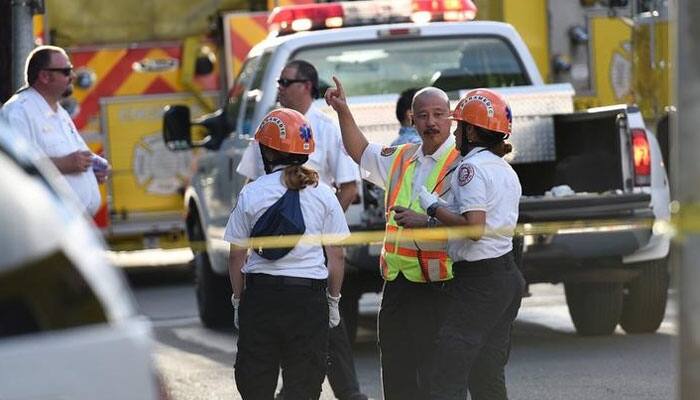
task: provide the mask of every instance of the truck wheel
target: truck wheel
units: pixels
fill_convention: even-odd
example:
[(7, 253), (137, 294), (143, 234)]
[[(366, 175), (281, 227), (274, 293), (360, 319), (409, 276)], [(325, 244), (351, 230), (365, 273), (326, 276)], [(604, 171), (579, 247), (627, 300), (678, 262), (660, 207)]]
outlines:
[(232, 307), (230, 301), (232, 290), (227, 276), (218, 276), (211, 268), (209, 258), (206, 252), (196, 252), (194, 259), (196, 295), (200, 318), (204, 326), (208, 328), (229, 328), (233, 327), (234, 316)]
[(665, 314), (669, 281), (669, 275), (665, 258), (648, 262), (641, 266), (641, 274), (633, 280), (627, 283), (623, 302), (623, 309), (620, 324), (627, 333), (651, 333), (656, 331), (660, 325)]
[(619, 321), (623, 304), (623, 283), (607, 282), (601, 283), (597, 282), (593, 283), (565, 283), (566, 300), (573, 323), (578, 333), (583, 336), (610, 335), (615, 329)]

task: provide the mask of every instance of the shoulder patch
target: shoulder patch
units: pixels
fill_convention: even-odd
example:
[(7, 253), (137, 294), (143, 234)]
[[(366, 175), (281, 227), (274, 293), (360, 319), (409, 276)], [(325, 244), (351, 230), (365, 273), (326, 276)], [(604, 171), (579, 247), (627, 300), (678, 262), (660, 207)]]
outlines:
[(464, 186), (471, 181), (475, 174), (475, 170), (472, 164), (464, 164), (460, 166), (458, 173), (458, 182), (460, 186)]
[(397, 146), (392, 146), (388, 147), (383, 147), (381, 151), (380, 155), (386, 157), (393, 155), (397, 149)]

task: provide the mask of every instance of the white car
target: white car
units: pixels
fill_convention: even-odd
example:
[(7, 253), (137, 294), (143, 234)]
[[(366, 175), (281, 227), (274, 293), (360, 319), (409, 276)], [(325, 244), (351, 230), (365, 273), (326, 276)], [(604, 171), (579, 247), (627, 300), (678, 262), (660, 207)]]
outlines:
[(38, 159), (21, 140), (15, 137), (7, 125), (0, 120), (0, 255), (0, 400), (59, 399), (85, 400), (104, 399), (152, 399), (165, 398), (166, 393), (159, 384), (152, 355), (151, 323), (137, 314), (132, 295), (120, 271), (116, 270), (105, 258), (105, 248), (97, 231), (73, 203), (70, 191), (49, 161)]

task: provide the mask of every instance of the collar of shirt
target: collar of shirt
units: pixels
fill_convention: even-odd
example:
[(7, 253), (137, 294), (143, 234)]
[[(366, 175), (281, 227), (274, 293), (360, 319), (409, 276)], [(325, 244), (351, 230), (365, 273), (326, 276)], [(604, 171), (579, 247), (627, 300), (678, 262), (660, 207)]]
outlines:
[(318, 117), (320, 114), (324, 114), (312, 103), (305, 114), (304, 115), (309, 121), (309, 123), (312, 118)]
[[(26, 90), (27, 96), (29, 96), (42, 113), (40, 114), (48, 118), (58, 114), (58, 107), (55, 113), (46, 100), (37, 90), (31, 87)], [(60, 104), (57, 106), (60, 107)]]
[(424, 155), (422, 145), (413, 157), (411, 161), (416, 161), (420, 163), (424, 162), (425, 159), (431, 159), (436, 162), (446, 152), (451, 150), (454, 146), (455, 141), (454, 136), (450, 135), (447, 139), (433, 154), (428, 155)]
[(484, 147), (476, 147), (471, 150), (470, 151), (463, 159), (467, 159), (476, 155), (480, 153), (484, 150), (486, 150), (486, 148)]

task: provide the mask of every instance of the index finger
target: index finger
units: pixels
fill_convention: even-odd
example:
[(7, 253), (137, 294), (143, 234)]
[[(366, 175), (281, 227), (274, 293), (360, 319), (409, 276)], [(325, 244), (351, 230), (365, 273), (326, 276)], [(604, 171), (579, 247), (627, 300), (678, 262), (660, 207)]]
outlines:
[(340, 81), (336, 76), (332, 76), (332, 78), (335, 84), (337, 89), (339, 92), (339, 94), (344, 95), (344, 90), (342, 85)]

